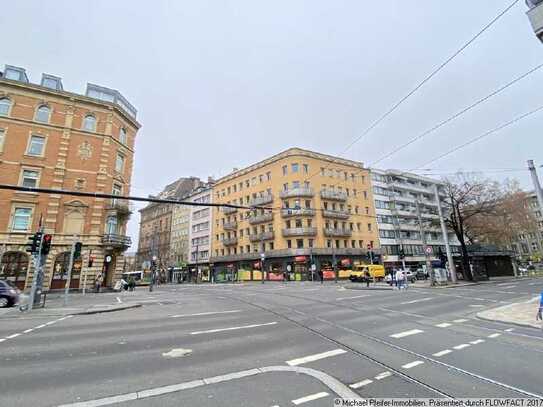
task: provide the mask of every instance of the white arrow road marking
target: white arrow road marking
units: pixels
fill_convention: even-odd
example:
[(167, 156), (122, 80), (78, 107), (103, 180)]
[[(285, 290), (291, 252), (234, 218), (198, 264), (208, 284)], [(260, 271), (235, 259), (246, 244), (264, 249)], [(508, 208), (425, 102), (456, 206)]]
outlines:
[(319, 399), (325, 397), (329, 396), (329, 393), (325, 392), (321, 392), (303, 397), (298, 399), (292, 400), (292, 404), (298, 405), (311, 401)]
[(333, 350), (317, 354), (315, 354), (287, 361), (285, 362), (290, 366), (296, 366), (310, 362), (316, 361), (325, 358), (347, 353), (347, 351), (340, 349)]
[(423, 332), (423, 331), (418, 329), (414, 329), (412, 330), (406, 331), (390, 335), (390, 337), (398, 339), (398, 338), (402, 338), (404, 337), (413, 335), (418, 334)]
[(264, 326), (274, 325), (278, 323), (279, 322), (273, 322), (260, 324), (256, 324), (241, 326), (222, 328), (208, 330), (191, 332), (190, 334), (192, 335), (196, 335), (208, 333), (215, 333), (219, 332), (235, 330), (246, 329)]

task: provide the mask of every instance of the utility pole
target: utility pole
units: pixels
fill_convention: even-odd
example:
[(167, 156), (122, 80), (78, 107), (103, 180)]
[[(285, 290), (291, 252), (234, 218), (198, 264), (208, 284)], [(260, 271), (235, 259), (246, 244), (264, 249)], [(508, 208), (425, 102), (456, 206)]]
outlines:
[(426, 259), (426, 265), (430, 278), (430, 286), (433, 286), (435, 282), (434, 274), (433, 273), (432, 266), (430, 258), (430, 254), (427, 250), (427, 241), (423, 226), (419, 202), (420, 201), (416, 200), (416, 208), (419, 225), (420, 232), (424, 250)]
[(65, 287), (64, 300), (64, 306), (67, 306), (68, 302), (68, 298), (70, 285), (71, 281), (71, 274), (73, 266), (75, 249), (77, 238), (75, 234), (73, 237), (73, 241), (71, 249), (70, 254), (69, 264), (67, 273), (68, 273)]
[(448, 233), (444, 220), (437, 184), (434, 184), (434, 191), (435, 197), (437, 204), (440, 221), (441, 231), (442, 229), (442, 234), (446, 249), (447, 258), (449, 266), (449, 270), (451, 275), (451, 280), (453, 284), (456, 284), (457, 282), (456, 270), (452, 253), (449, 242)]
[(540, 210), (543, 211), (543, 194), (536, 170), (533, 160), (529, 160), (527, 161), (528, 165), (528, 168), (530, 172), (535, 191), (537, 198)]
[(333, 246), (333, 265), (334, 279), (336, 284), (338, 280), (337, 275), (337, 264), (335, 252), (335, 246)]
[(41, 277), (40, 276), (41, 272), (42, 256), (41, 254), (43, 242), (43, 226), (41, 226), (41, 219), (40, 224), (39, 231), (41, 234), (40, 242), (38, 252), (34, 256), (34, 269), (31, 289), (29, 299), (28, 311), (31, 311), (33, 308), (34, 302), (36, 298), (36, 293), (38, 285), (38, 281)]
[(265, 263), (264, 265), (265, 259), (265, 252), (264, 237), (264, 233), (261, 233), (261, 262), (260, 266), (261, 270), (261, 283), (263, 284), (265, 283), (264, 274), (265, 270), (264, 272)]
[(199, 274), (199, 266), (198, 262), (199, 248), (199, 243), (197, 243), (196, 246), (195, 262), (197, 263), (195, 264), (196, 270), (196, 274), (195, 283), (198, 284)]

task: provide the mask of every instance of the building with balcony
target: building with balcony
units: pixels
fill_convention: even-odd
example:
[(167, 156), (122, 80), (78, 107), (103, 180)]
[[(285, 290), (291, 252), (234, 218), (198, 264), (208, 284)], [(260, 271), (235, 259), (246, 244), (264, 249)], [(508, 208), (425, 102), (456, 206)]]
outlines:
[(227, 207), (213, 209), (212, 257), (210, 261), (214, 272), (220, 275), (239, 275), (241, 279), (262, 278), (262, 254), (264, 258), (263, 265), (266, 279), (281, 279), (284, 271), (291, 270), (293, 278), (300, 280), (311, 279), (311, 264), (315, 265), (316, 272), (367, 260), (367, 246), (372, 245), (379, 254), (378, 234), (369, 172), (362, 163), (296, 148), (292, 148), (243, 169), (235, 169), (232, 173), (217, 180), (213, 187), (214, 202), (248, 207), (234, 211)]
[(530, 9), (527, 11), (527, 15), (531, 24), (535, 34), (542, 43), (543, 41), (543, 0), (526, 0), (526, 3)]
[(527, 222), (527, 227), (519, 232), (516, 236), (510, 247), (517, 258), (523, 261), (541, 262), (543, 259), (543, 216), (537, 200), (535, 191), (525, 192), (524, 200), (524, 204), (530, 213), (532, 222)]
[[(380, 246), (382, 250), (384, 263), (386, 268), (402, 267), (400, 252), (403, 248), (405, 267), (417, 268), (426, 262), (425, 250), (422, 233), (425, 233), (426, 245), (432, 249), (431, 260), (436, 262), (439, 251), (446, 253), (438, 214), (437, 200), (433, 186), (437, 186), (439, 196), (442, 201), (446, 198), (443, 188), (443, 183), (434, 179), (400, 171), (371, 169), (371, 180), (379, 233)], [(459, 243), (453, 231), (449, 231), (448, 236), (453, 252), (459, 251)], [(417, 202), (419, 206), (422, 223), (422, 228), (419, 222), (417, 211)]]
[[(135, 139), (140, 125), (136, 119), (137, 111), (118, 91), (88, 83), (85, 95), (64, 90), (61, 77), (43, 74), (39, 85), (30, 81), (24, 68), (6, 65), (0, 76), (0, 183), (54, 189), (104, 193), (116, 195), (129, 195), (132, 172)], [(124, 252), (132, 243), (126, 232), (126, 224), (133, 207), (125, 200), (72, 196), (68, 195), (7, 191), (0, 191), (0, 278), (12, 281), (21, 289), (30, 288), (33, 276), (33, 263), (25, 248), (29, 236), (37, 231), (41, 220), (45, 233), (53, 234), (52, 247), (45, 264), (43, 290), (64, 289), (70, 272), (72, 289), (81, 289), (85, 280), (89, 288), (100, 271), (105, 274), (105, 286), (111, 286), (121, 275), (124, 268)], [(82, 258), (69, 270), (69, 254), (74, 238), (83, 243)], [(89, 256), (93, 258), (92, 266), (88, 267)]]

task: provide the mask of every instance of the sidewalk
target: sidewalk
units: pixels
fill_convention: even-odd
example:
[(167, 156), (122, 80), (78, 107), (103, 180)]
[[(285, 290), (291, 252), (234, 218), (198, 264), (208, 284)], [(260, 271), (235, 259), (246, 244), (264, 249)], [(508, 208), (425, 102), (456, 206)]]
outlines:
[[(100, 294), (90, 293), (85, 295), (79, 294), (70, 294), (68, 304), (64, 307), (64, 297), (60, 294), (50, 294), (46, 297), (45, 308), (33, 308), (32, 311), (20, 311), (18, 306), (3, 310), (0, 314), (0, 319), (28, 317), (47, 317), (73, 315), (87, 315), (108, 312), (112, 312), (141, 307), (141, 303), (137, 302), (137, 297), (122, 295), (119, 293), (102, 293)], [(26, 305), (29, 298), (25, 296), (20, 305)]]
[(536, 321), (536, 315), (539, 305), (539, 295), (530, 300), (518, 303), (515, 303), (500, 307), (480, 312), (476, 314), (477, 317), (484, 320), (502, 322), (518, 325), (542, 329), (543, 325), (541, 321)]

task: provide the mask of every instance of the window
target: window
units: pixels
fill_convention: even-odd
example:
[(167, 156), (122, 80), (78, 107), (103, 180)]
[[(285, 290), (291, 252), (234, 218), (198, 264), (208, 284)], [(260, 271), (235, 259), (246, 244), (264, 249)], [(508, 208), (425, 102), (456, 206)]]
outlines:
[(300, 188), (300, 182), (298, 181), (293, 181), (292, 183), (293, 189), (297, 189)]
[(124, 156), (118, 153), (116, 157), (115, 166), (115, 171), (119, 173), (120, 173), (123, 171), (124, 165)]
[(37, 156), (44, 156), (45, 137), (36, 135), (32, 135), (30, 139), (29, 145), (28, 148), (28, 155)]
[(367, 199), (367, 191), (363, 191), (363, 195), (364, 199)]
[(287, 246), (288, 248), (292, 248), (292, 244), (291, 240), (287, 240)]
[(126, 129), (122, 127), (121, 126), (119, 133), (119, 139), (120, 143), (125, 144), (127, 144), (127, 136)]
[(304, 247), (304, 243), (303, 245), (304, 242), (303, 239), (297, 239), (296, 242), (297, 248), (302, 248)]
[(372, 231), (372, 227), (371, 223), (368, 223), (367, 226), (368, 231)]
[(92, 131), (92, 132), (96, 131), (96, 118), (92, 115), (88, 114), (90, 115), (86, 115), (83, 122), (83, 129), (88, 131)]
[(287, 175), (288, 169), (289, 168), (285, 165), (283, 166), (282, 167), (282, 171), (283, 175)]
[(283, 184), (283, 189), (284, 191), (288, 191), (289, 187), (288, 189), (288, 183), (284, 183), (286, 184)]
[(303, 164), (303, 170), (305, 174), (308, 174), (309, 170), (308, 164)]
[(271, 172), (267, 172), (266, 175), (267, 181), (270, 181), (271, 179)]
[(274, 244), (275, 243), (271, 242), (269, 244), (269, 250), (274, 250)]
[(259, 174), (259, 183), (262, 183), (264, 178), (265, 177), (261, 174), (260, 176)]
[(0, 152), (4, 151), (3, 150), (3, 148), (5, 137), (5, 131), (4, 129), (0, 129)]
[(291, 165), (291, 169), (293, 173), (297, 173), (299, 170), (299, 164), (297, 163), (292, 163)]
[(42, 105), (36, 110), (35, 120), (39, 122), (48, 123), (50, 118), (50, 114), (51, 112), (50, 108), (44, 105)]
[(13, 216), (12, 225), (12, 231), (25, 231), (29, 230), (31, 221), (32, 209), (30, 208), (15, 208)]
[(11, 106), (11, 100), (7, 98), (1, 98), (0, 101), (0, 116), (6, 116), (9, 114)]
[(27, 187), (33, 188), (38, 186), (39, 175), (39, 171), (37, 170), (24, 169), (22, 175), (22, 186)]

